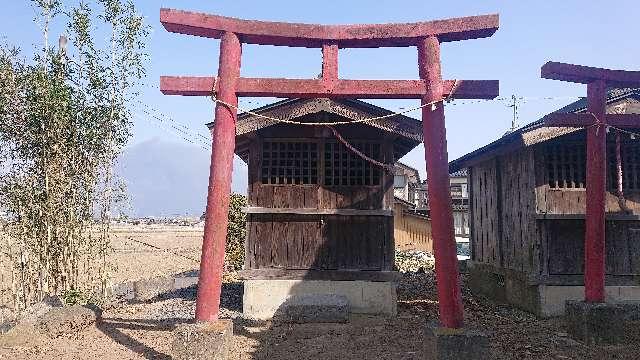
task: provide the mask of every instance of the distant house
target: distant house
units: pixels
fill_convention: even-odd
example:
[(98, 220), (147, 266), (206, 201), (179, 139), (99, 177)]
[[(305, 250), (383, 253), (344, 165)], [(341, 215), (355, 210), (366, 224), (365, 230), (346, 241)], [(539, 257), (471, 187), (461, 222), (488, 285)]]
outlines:
[[(585, 220), (586, 152), (585, 130), (576, 128), (547, 128), (540, 119), (450, 163), (450, 171), (468, 170), (469, 185), (471, 245), (471, 286), (473, 291), (498, 300), (515, 304), (524, 309), (542, 316), (561, 315), (564, 311), (564, 301), (584, 299), (583, 285)], [(612, 130), (607, 137), (608, 149), (608, 188), (606, 210), (606, 248), (607, 296), (609, 300), (640, 300), (640, 287), (637, 282), (640, 275), (640, 141), (627, 135), (623, 136), (621, 150), (625, 209), (621, 207), (615, 189), (617, 184), (615, 134)], [(640, 90), (636, 89), (613, 90), (608, 93), (607, 113), (640, 113)], [(581, 100), (559, 110), (566, 113), (586, 111), (586, 100)]]
[[(428, 193), (427, 182), (420, 180), (419, 171), (405, 164), (398, 162), (395, 167), (394, 180), (394, 194), (395, 198), (394, 213), (394, 229), (396, 248), (401, 249), (415, 249), (432, 252), (431, 226), (429, 216)], [(454, 227), (456, 238), (461, 241), (469, 236), (469, 203), (467, 183), (467, 173), (465, 169), (450, 174), (450, 188), (452, 200), (454, 221)]]
[(420, 176), (418, 170), (400, 162), (396, 162), (394, 172), (394, 196), (405, 201), (415, 204), (416, 198), (416, 187), (420, 185)]
[[(467, 173), (465, 168), (450, 174), (450, 189), (452, 201), (454, 221), (454, 230), (456, 237), (469, 237), (469, 203), (467, 179)], [(412, 187), (414, 193), (411, 196), (410, 201), (415, 204), (415, 211), (429, 215), (430, 209), (428, 199), (428, 188), (426, 180)]]
[(454, 232), (457, 237), (469, 237), (469, 200), (467, 171), (463, 169), (450, 174), (450, 188), (452, 201), (454, 222)]

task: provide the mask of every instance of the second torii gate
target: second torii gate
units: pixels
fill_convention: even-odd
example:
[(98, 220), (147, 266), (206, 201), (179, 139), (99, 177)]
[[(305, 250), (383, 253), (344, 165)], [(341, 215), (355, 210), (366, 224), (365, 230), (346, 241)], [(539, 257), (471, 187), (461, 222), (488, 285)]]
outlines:
[[(423, 105), (430, 105), (422, 108), (423, 130), (432, 221), (441, 325), (450, 328), (462, 328), (463, 313), (454, 236), (449, 180), (443, 98), (490, 99), (498, 96), (498, 81), (446, 81), (441, 79), (440, 43), (492, 36), (498, 27), (498, 14), (405, 24), (349, 25), (320, 25), (254, 21), (162, 8), (160, 14), (162, 25), (170, 32), (221, 39), (218, 77), (161, 77), (161, 91), (167, 95), (211, 96), (214, 90), (219, 101), (216, 105), (206, 216), (196, 307), (196, 321), (214, 321), (218, 318), (222, 271), (227, 227), (227, 217), (234, 149), (238, 96), (292, 97), (299, 98), (406, 98), (421, 99)], [(320, 79), (280, 79), (240, 78), (241, 43), (316, 48), (322, 48), (322, 71)], [(338, 48), (417, 46), (420, 80), (346, 80), (338, 78)]]
[(605, 205), (606, 183), (606, 128), (640, 128), (640, 114), (606, 114), (607, 87), (640, 87), (640, 71), (630, 71), (612, 70), (553, 62), (549, 62), (542, 67), (540, 75), (544, 78), (587, 84), (587, 113), (552, 113), (545, 118), (545, 126), (570, 127), (587, 127), (586, 202), (585, 262), (584, 272), (585, 301), (593, 303), (605, 302)]

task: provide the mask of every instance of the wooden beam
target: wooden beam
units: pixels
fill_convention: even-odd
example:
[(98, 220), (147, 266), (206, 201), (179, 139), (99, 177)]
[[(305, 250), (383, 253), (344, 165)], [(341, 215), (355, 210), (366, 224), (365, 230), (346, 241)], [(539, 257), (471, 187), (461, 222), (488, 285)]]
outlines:
[[(427, 85), (426, 80), (351, 80), (339, 79), (329, 82), (313, 79), (249, 78), (239, 78), (237, 84), (237, 95), (252, 97), (314, 98), (396, 98), (419, 99), (427, 93)], [(163, 94), (168, 95), (197, 96), (211, 96), (214, 84), (218, 85), (215, 77), (169, 76), (160, 76), (160, 89)], [(446, 98), (450, 96), (450, 92), (454, 89), (453, 98), (460, 99), (492, 99), (499, 95), (499, 84), (497, 80), (444, 80), (442, 96)]]
[[(585, 220), (585, 213), (573, 214), (561, 214), (541, 213), (537, 213), (534, 217), (538, 220)], [(607, 221), (640, 221), (640, 215), (636, 214), (612, 213), (606, 213), (605, 217)]]
[(622, 128), (640, 128), (640, 114), (606, 114), (607, 124), (615, 127)]
[(465, 17), (414, 23), (384, 24), (327, 25), (275, 22), (247, 20), (202, 13), (162, 8), (160, 12), (160, 20), (166, 30), (176, 33), (219, 39), (225, 31), (236, 33), (243, 43), (267, 45), (274, 45), (318, 48), (328, 41), (336, 42), (341, 48), (354, 47), (396, 47), (415, 46), (419, 38), (435, 36), (442, 42), (454, 41), (490, 37), (498, 28), (500, 17), (496, 14)]
[(369, 281), (392, 282), (398, 281), (401, 276), (398, 272), (392, 271), (349, 270), (299, 270), (277, 269), (250, 269), (238, 271), (239, 278), (243, 280), (319, 280), (342, 281), (349, 281), (360, 280)]
[[(551, 113), (543, 118), (544, 125), (548, 127), (587, 127), (596, 124), (596, 118), (592, 115), (588, 113)], [(607, 114), (605, 118), (606, 124), (614, 127), (623, 128), (640, 128), (640, 114)]]
[(640, 86), (640, 71), (612, 70), (608, 69), (554, 62), (547, 62), (541, 69), (541, 74), (542, 78), (558, 80), (578, 83), (587, 84), (600, 80), (604, 81), (608, 87), (636, 87)]
[(378, 210), (342, 209), (328, 209), (294, 208), (278, 208), (256, 207), (248, 207), (243, 209), (247, 214), (286, 214), (309, 215), (329, 215), (352, 216), (393, 216), (393, 211), (380, 209)]

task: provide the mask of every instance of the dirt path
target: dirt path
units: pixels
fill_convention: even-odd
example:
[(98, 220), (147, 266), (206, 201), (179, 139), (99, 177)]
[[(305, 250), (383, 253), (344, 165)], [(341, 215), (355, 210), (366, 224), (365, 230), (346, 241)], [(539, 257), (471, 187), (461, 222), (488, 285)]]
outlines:
[[(223, 317), (234, 319), (234, 346), (231, 359), (423, 359), (424, 323), (436, 319), (437, 309), (433, 278), (431, 274), (405, 275), (399, 286), (399, 313), (396, 318), (388, 319), (364, 316), (353, 316), (348, 324), (322, 324), (278, 325), (267, 322), (256, 322), (245, 319), (240, 315), (242, 288), (241, 283), (226, 284), (224, 290)], [(177, 324), (190, 321), (194, 311), (195, 289), (191, 288), (170, 294), (152, 303), (140, 304), (125, 304), (105, 311), (103, 322), (96, 327), (85, 330), (74, 338), (60, 338), (33, 348), (0, 349), (0, 359), (161, 359), (170, 359), (170, 332)], [(465, 307), (467, 325), (483, 329), (489, 334), (493, 359), (639, 359), (640, 324), (633, 324), (627, 333), (629, 346), (588, 347), (570, 339), (564, 331), (560, 320), (541, 320), (511, 307), (494, 304), (471, 296), (465, 288)]]

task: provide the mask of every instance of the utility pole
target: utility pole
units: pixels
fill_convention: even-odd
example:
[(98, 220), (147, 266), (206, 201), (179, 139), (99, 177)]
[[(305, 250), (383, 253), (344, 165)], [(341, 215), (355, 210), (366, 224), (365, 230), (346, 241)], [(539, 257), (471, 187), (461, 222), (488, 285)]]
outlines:
[(511, 132), (515, 131), (518, 127), (518, 122), (517, 124), (518, 119), (519, 101), (523, 99), (521, 97), (517, 97), (514, 93), (511, 98), (512, 102), (510, 106), (509, 104), (508, 107), (512, 107), (513, 109), (513, 117), (510, 130), (509, 132)]

